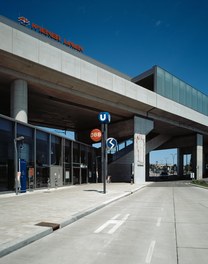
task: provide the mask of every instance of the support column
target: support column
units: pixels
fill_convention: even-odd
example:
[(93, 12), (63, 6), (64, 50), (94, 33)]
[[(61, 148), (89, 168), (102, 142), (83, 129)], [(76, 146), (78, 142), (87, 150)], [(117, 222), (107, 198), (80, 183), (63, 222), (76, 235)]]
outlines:
[(179, 147), (177, 150), (177, 173), (178, 177), (182, 177), (183, 175), (183, 153)]
[(151, 120), (139, 117), (134, 117), (134, 183), (142, 183), (146, 182), (146, 135), (153, 129), (154, 125), (153, 121)]
[(23, 80), (16, 80), (12, 83), (10, 91), (10, 111), (11, 117), (12, 117), (17, 120), (27, 123), (28, 121), (28, 91), (27, 82)]
[(203, 178), (203, 135), (199, 134), (197, 134), (196, 137), (196, 179), (198, 179), (198, 180)]

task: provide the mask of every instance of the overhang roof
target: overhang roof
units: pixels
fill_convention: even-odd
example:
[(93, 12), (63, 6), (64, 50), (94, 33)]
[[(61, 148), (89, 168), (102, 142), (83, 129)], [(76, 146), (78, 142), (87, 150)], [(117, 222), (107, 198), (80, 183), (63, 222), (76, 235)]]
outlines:
[[(0, 91), (3, 96), (1, 99), (1, 107), (5, 114), (9, 115), (8, 106), (10, 101), (9, 97), (11, 83), (16, 79), (23, 79), (28, 82), (29, 92), (29, 98), (28, 103), (29, 111), (28, 115), (30, 124), (45, 126), (76, 131), (87, 131), (100, 125), (97, 116), (99, 112), (108, 111), (111, 115), (113, 125), (127, 120), (131, 120), (135, 115), (143, 116), (154, 120), (154, 134), (168, 134), (172, 136), (187, 135), (194, 133), (200, 133), (208, 135), (207, 126), (200, 122), (196, 122), (198, 117), (203, 121), (203, 116), (196, 112), (190, 109), (196, 118), (192, 120), (187, 114), (187, 117), (179, 114), (184, 111), (190, 111), (187, 108), (160, 96), (153, 92), (133, 83), (128, 78), (124, 78), (115, 71), (108, 70), (108, 67), (100, 67), (98, 62), (96, 65), (92, 62), (86, 61), (84, 57), (78, 56), (81, 66), (90, 69), (85, 69), (87, 73), (84, 77), (79, 78), (75, 75), (58, 70), (49, 65), (44, 65), (3, 49), (0, 49)], [(91, 70), (92, 68), (96, 70), (96, 74), (104, 78), (99, 82), (98, 77), (93, 79)], [(105, 84), (105, 73), (112, 83), (111, 89)], [(124, 132), (121, 139), (133, 136), (128, 132), (125, 133), (125, 127), (122, 128)], [(45, 45), (49, 48), (48, 44), (43, 44), (40, 38), (41, 45)], [(92, 79), (87, 79), (88, 74)], [(60, 52), (56, 48), (54, 51)], [(173, 112), (170, 106), (174, 108)]]

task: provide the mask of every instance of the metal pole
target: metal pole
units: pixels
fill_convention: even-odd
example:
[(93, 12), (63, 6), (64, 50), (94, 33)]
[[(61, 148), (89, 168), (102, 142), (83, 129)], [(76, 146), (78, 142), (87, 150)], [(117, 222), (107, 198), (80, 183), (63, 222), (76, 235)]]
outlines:
[(14, 167), (15, 175), (15, 192), (17, 196), (18, 194), (18, 189), (17, 174), (17, 143), (15, 138), (14, 140), (14, 144), (15, 156), (14, 154), (15, 161), (14, 163), (15, 167), (14, 165), (15, 169)]
[(107, 152), (106, 142), (107, 140), (107, 132), (108, 124), (104, 124), (104, 193), (106, 193), (106, 182), (108, 170), (107, 165), (108, 167)]
[(105, 177), (105, 124), (102, 123), (101, 126), (102, 135), (101, 148), (101, 173), (103, 185), (103, 193), (106, 193)]
[(101, 122), (102, 139), (101, 144), (101, 159), (102, 171), (103, 189), (103, 193), (106, 193), (106, 185), (107, 167), (107, 162), (108, 164), (107, 157), (107, 149), (106, 145), (107, 141), (107, 124), (110, 123), (110, 114), (107, 112), (101, 112), (98, 117), (100, 122)]
[(107, 126), (109, 125), (105, 124), (101, 124), (102, 137), (101, 152), (101, 157), (102, 173), (103, 188), (103, 192), (105, 195), (106, 191), (106, 186), (107, 170), (108, 161), (107, 158), (107, 151), (106, 147), (107, 133)]

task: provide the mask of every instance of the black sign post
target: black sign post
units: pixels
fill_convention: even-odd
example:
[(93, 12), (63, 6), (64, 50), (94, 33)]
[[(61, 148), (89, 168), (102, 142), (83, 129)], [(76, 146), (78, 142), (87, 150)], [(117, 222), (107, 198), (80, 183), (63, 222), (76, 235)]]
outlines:
[(103, 188), (103, 192), (105, 195), (106, 191), (106, 186), (107, 170), (107, 151), (106, 147), (107, 131), (107, 126), (109, 125), (105, 124), (101, 124), (102, 137), (101, 152), (101, 158), (102, 174)]
[(106, 145), (108, 130), (108, 123), (110, 123), (110, 114), (107, 112), (101, 112), (99, 115), (99, 120), (101, 123), (102, 138), (101, 145), (101, 168), (102, 174), (103, 188), (103, 192), (105, 195), (106, 191), (106, 179), (107, 177), (108, 165), (107, 150)]

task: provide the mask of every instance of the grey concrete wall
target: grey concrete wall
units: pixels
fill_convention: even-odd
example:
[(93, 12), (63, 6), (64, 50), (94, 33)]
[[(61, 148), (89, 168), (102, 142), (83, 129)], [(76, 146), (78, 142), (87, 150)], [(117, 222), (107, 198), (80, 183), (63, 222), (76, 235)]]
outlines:
[(161, 96), (138, 85), (118, 75), (85, 60), (79, 57), (69, 53), (54, 46), (39, 39), (2, 22), (0, 22), (0, 48), (1, 50), (54, 70), (99, 87), (101, 87), (105, 90), (113, 92), (120, 95), (125, 96), (125, 100), (137, 101), (144, 104), (144, 113), (154, 107), (175, 115), (182, 116), (186, 119), (188, 119), (206, 126), (208, 122), (208, 117), (201, 114), (193, 110), (168, 99)]

